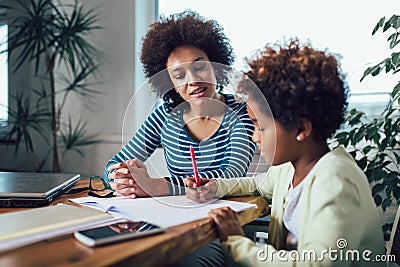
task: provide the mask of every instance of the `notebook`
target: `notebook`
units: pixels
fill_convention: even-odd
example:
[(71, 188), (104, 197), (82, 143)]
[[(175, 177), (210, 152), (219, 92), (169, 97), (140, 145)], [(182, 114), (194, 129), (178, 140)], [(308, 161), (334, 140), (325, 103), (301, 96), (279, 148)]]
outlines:
[(36, 207), (45, 205), (53, 201), (58, 196), (74, 185), (80, 178), (80, 174), (52, 173), (34, 173), (12, 172), (0, 172), (0, 207)]
[(257, 208), (256, 204), (232, 201), (215, 199), (207, 203), (198, 203), (190, 200), (183, 194), (178, 196), (168, 196), (149, 198), (126, 199), (122, 197), (110, 198), (104, 199), (92, 197), (75, 198), (70, 200), (81, 205), (107, 212), (115, 216), (119, 216), (132, 221), (145, 221), (158, 226), (165, 228), (206, 218), (210, 209), (214, 209), (222, 207), (229, 207), (237, 212), (253, 208)]
[(2, 214), (0, 216), (1, 225), (0, 230), (0, 252), (34, 243), (56, 237), (67, 235), (76, 231), (117, 222), (122, 219), (116, 218), (106, 213), (91, 209), (62, 204), (60, 205), (50, 206)]

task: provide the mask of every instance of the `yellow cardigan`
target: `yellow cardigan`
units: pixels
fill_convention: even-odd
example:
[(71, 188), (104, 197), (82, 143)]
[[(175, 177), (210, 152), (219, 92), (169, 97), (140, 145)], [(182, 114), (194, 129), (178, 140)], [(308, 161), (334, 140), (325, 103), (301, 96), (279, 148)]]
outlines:
[(385, 266), (385, 262), (369, 261), (385, 254), (383, 236), (376, 207), (372, 198), (370, 188), (366, 177), (351, 156), (342, 147), (338, 147), (325, 155), (319, 160), (307, 176), (299, 202), (299, 228), (298, 247), (297, 251), (285, 251), (285, 247), (287, 231), (283, 223), (283, 217), (289, 185), (294, 173), (294, 169), (290, 162), (279, 166), (271, 167), (268, 172), (251, 177), (232, 179), (217, 179), (218, 184), (217, 197), (225, 196), (259, 195), (272, 200), (271, 221), (270, 221), (268, 245), (263, 249), (258, 248), (255, 243), (243, 236), (229, 236), (227, 241), (222, 243), (226, 254), (230, 255), (236, 266)]

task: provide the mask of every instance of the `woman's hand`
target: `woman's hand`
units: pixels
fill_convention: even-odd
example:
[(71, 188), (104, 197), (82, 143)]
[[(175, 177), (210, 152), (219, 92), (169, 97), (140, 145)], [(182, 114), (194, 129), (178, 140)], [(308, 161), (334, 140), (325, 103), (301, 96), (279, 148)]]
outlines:
[(215, 179), (200, 178), (200, 182), (201, 186), (198, 188), (195, 181), (195, 178), (191, 177), (189, 177), (184, 179), (184, 182), (187, 187), (186, 192), (186, 196), (190, 199), (197, 202), (205, 202), (210, 199), (214, 198), (217, 190), (218, 184)]
[[(109, 173), (108, 178), (113, 181), (109, 183), (112, 188), (117, 196), (128, 196), (132, 194), (133, 194), (133, 187), (132, 187), (135, 182), (132, 177), (129, 171), (127, 164), (122, 162), (120, 162), (110, 166), (108, 169), (111, 173)], [(115, 171), (116, 172), (112, 172), (110, 171)]]
[(239, 235), (244, 236), (243, 230), (236, 212), (231, 209), (232, 208), (227, 207), (223, 207), (218, 209), (211, 209), (208, 214), (212, 218), (216, 224), (219, 237), (221, 242), (226, 241), (228, 236), (233, 235)]
[(134, 182), (132, 186), (134, 195), (138, 197), (151, 197), (167, 195), (169, 194), (169, 191), (167, 183), (164, 178), (150, 178), (149, 174), (148, 174), (146, 165), (138, 159), (134, 159), (132, 160), (128, 160), (126, 163), (132, 178), (133, 178)]
[[(118, 196), (123, 196), (127, 198), (145, 197), (149, 196), (141, 187), (137, 182), (136, 177), (145, 179), (145, 177), (150, 179), (145, 165), (138, 159), (129, 160), (125, 163), (119, 163), (111, 165), (108, 170), (110, 171), (117, 170), (114, 172), (109, 174), (109, 179), (113, 179), (115, 181), (110, 183), (111, 187), (115, 190), (115, 194)], [(134, 171), (135, 175), (131, 172)], [(140, 171), (141, 175), (138, 174)]]

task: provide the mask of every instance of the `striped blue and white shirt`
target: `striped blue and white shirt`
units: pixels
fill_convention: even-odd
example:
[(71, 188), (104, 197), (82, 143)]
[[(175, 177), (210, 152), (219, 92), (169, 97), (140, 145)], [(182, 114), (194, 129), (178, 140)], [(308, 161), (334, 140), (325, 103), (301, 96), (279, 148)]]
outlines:
[(183, 178), (189, 177), (193, 177), (193, 171), (190, 154), (190, 145), (194, 148), (198, 168), (199, 176), (203, 178), (212, 178), (219, 177), (228, 178), (245, 176), (255, 151), (255, 144), (252, 140), (252, 136), (254, 129), (254, 125), (248, 116), (245, 103), (237, 103), (232, 95), (225, 95), (226, 110), (222, 122), (218, 129), (209, 139), (200, 142), (193, 139), (187, 132), (184, 126), (182, 110), (177, 110), (169, 111), (167, 104), (163, 104), (153, 111), (141, 126), (137, 132), (124, 148), (119, 152), (107, 163), (105, 171), (105, 177), (108, 181), (108, 167), (113, 164), (135, 158), (145, 162), (158, 146), (163, 145), (167, 167), (171, 176), (166, 178), (172, 195), (183, 194), (185, 193)]

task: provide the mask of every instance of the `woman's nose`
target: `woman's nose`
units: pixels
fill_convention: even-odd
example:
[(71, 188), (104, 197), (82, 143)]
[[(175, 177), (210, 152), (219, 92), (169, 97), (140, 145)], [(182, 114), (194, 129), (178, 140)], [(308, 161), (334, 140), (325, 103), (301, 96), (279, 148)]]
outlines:
[(201, 81), (201, 77), (194, 71), (188, 71), (187, 74), (187, 81), (189, 85), (194, 84)]

